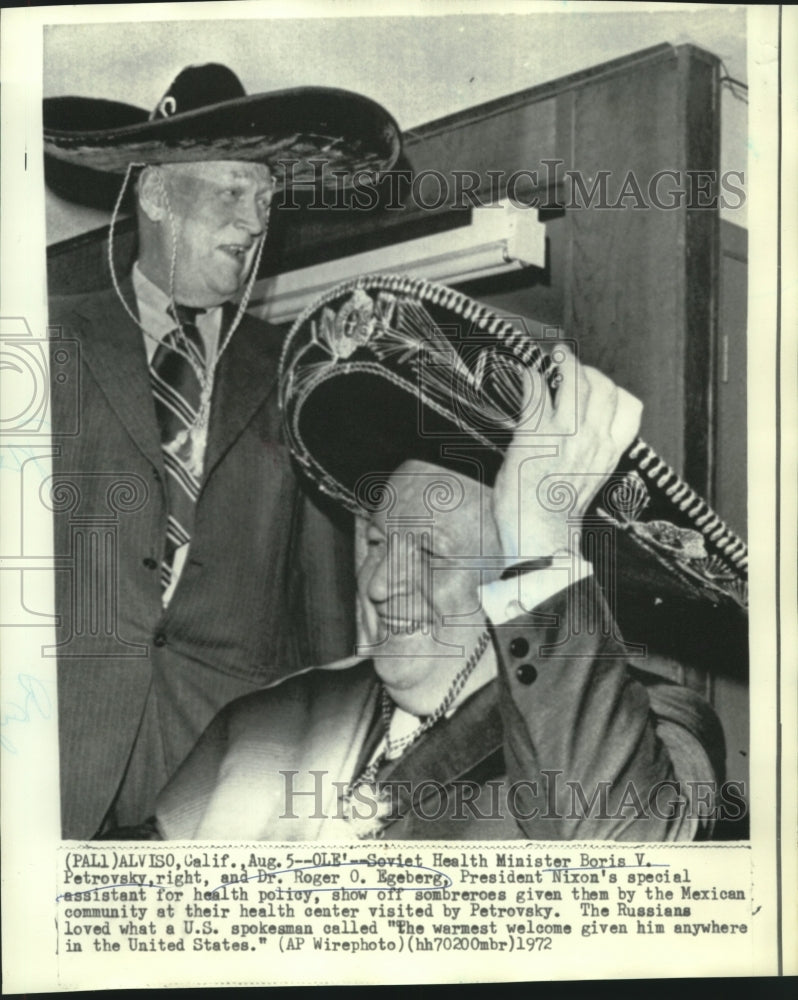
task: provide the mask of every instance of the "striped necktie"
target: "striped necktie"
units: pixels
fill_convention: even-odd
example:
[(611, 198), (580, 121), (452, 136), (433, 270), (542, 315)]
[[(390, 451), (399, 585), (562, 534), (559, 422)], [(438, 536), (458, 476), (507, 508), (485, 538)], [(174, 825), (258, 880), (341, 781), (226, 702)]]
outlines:
[(199, 413), (202, 386), (196, 370), (205, 372), (206, 366), (204, 341), (196, 324), (196, 317), (206, 310), (178, 305), (168, 309), (169, 314), (180, 325), (167, 333), (157, 348), (150, 362), (151, 381), (166, 470), (169, 512), (164, 556), (161, 567), (161, 584), (163, 591), (168, 587), (172, 577), (175, 551), (190, 541), (194, 520), (194, 510), (200, 487), (201, 459), (196, 453), (196, 445), (190, 433)]

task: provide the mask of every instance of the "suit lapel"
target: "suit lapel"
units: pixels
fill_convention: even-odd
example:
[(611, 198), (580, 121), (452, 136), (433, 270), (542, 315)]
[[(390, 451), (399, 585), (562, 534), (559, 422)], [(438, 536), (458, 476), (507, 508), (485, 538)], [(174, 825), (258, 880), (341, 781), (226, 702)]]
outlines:
[[(163, 468), (160, 433), (157, 424), (142, 331), (122, 307), (112, 289), (85, 299), (75, 310), (84, 321), (81, 345), (87, 364), (112, 408), (141, 452), (158, 467)], [(256, 411), (275, 388), (277, 379), (276, 345), (264, 342), (272, 330), (264, 324), (256, 323), (245, 316), (221, 358), (215, 381), (210, 430), (205, 463), (206, 478), (235, 441)], [(127, 280), (120, 285), (125, 300), (135, 310), (135, 298), (131, 281)], [(228, 325), (236, 308), (229, 303), (225, 308), (225, 320)]]
[[(321, 670), (309, 669), (233, 704), (220, 715), (159, 798), (157, 812), (169, 839), (186, 838), (209, 840), (273, 840), (283, 842), (318, 839), (325, 817), (335, 817), (337, 788), (333, 782), (351, 772), (353, 760), (374, 705), (378, 687), (370, 664), (351, 658)], [(312, 791), (320, 787), (321, 801)]]
[(299, 766), (300, 774), (309, 774), (319, 770), (324, 777), (324, 802), (320, 814), (315, 802), (312, 807), (314, 813), (303, 821), (303, 839), (324, 839), (324, 818), (335, 820), (338, 813), (338, 799), (341, 789), (333, 782), (347, 782), (351, 779), (361, 746), (366, 736), (373, 717), (379, 690), (379, 686), (370, 661), (362, 661), (353, 668), (342, 670), (320, 670), (316, 674), (318, 680), (322, 681), (310, 706)]
[[(268, 396), (275, 390), (277, 379), (277, 362), (274, 342), (267, 339), (275, 335), (271, 328), (245, 316), (240, 325), (234, 332), (220, 360), (215, 380), (208, 445), (205, 460), (205, 475), (207, 479)], [(223, 331), (228, 327), (236, 308), (231, 304), (226, 304), (224, 312)]]
[[(386, 830), (427, 798), (438, 795), (437, 787), (447, 785), (469, 774), (501, 748), (503, 741), (503, 729), (498, 707), (497, 684), (495, 679), (475, 693), (449, 718), (438, 724), (403, 756), (385, 766), (377, 775), (377, 782), (396, 782), (396, 807), (386, 826)], [(431, 782), (427, 792), (417, 796), (413, 805), (413, 797), (422, 782)], [(398, 782), (408, 783), (403, 788)], [(386, 840), (393, 834), (385, 833)]]
[[(147, 360), (142, 331), (122, 307), (115, 292), (111, 289), (98, 295), (87, 298), (76, 309), (76, 314), (84, 320), (81, 341), (81, 350), (88, 366), (110, 405), (138, 448), (156, 467), (163, 469), (160, 434), (156, 420)], [(130, 280), (120, 286), (125, 299), (135, 310), (135, 298)]]

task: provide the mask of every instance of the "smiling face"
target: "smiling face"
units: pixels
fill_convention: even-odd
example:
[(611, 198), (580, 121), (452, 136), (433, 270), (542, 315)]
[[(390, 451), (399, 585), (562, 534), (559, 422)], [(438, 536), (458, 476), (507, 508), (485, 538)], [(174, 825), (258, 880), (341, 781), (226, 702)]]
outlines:
[[(469, 478), (418, 460), (404, 463), (389, 479), (387, 490), (396, 499), (389, 509), (370, 515), (366, 528), (366, 554), (358, 572), (358, 589), (363, 611), (364, 630), (377, 673), (396, 704), (417, 715), (430, 714), (437, 708), (485, 627), (485, 616), (481, 609), (477, 586), (496, 578), (497, 570), (479, 571), (479, 557), (501, 554), (489, 506), (490, 492)], [(490, 657), (485, 656), (473, 678), (490, 668)]]
[[(252, 267), (259, 237), (265, 232), (274, 184), (269, 169), (262, 164), (234, 161), (213, 161), (202, 163), (172, 164), (149, 169), (143, 174), (140, 186), (140, 202), (147, 224), (140, 224), (141, 249), (139, 264), (145, 274), (168, 294), (173, 290), (175, 300), (185, 305), (208, 307), (218, 305), (234, 296), (244, 285)], [(174, 288), (169, 289), (173, 246), (176, 252), (175, 261)]]

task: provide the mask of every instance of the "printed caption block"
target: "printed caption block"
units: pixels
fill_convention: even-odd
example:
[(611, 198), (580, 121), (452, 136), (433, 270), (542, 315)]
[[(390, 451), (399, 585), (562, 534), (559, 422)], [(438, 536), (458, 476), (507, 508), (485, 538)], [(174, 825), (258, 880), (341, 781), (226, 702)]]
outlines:
[(145, 982), (167, 969), (170, 983), (273, 983), (302, 982), (365, 982), (381, 970), (382, 981), (445, 981), (441, 956), (456, 958), (460, 975), (488, 981), (501, 971), (501, 957), (512, 955), (513, 978), (547, 978), (574, 960), (610, 972), (623, 954), (625, 976), (659, 974), (683, 959), (729, 975), (750, 969), (758, 911), (747, 847), (545, 845), (532, 843), (461, 848), (378, 844), (320, 850), (316, 845), (193, 846), (68, 846), (60, 851), (57, 909), (59, 961), (63, 983), (116, 982), (122, 957), (125, 970)]

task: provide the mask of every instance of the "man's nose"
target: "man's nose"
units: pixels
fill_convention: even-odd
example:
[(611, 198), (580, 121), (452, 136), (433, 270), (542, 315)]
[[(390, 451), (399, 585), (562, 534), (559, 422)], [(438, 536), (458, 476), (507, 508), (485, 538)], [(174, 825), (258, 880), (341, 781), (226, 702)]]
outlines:
[(395, 532), (388, 534), (380, 556), (375, 562), (368, 586), (368, 594), (373, 603), (391, 606), (385, 611), (393, 617), (412, 618), (414, 610), (407, 600), (417, 589), (420, 579), (421, 568), (419, 550), (419, 539), (414, 532)]
[(244, 228), (255, 238), (261, 235), (265, 228), (269, 213), (269, 205), (264, 205), (262, 201), (254, 196), (248, 196), (238, 200), (236, 221), (238, 225)]

